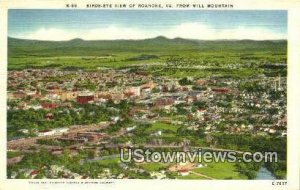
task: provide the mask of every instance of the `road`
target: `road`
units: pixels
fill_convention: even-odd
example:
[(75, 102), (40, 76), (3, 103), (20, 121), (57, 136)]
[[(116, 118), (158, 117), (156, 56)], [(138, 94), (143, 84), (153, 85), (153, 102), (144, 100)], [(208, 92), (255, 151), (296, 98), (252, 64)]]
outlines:
[(196, 172), (192, 171), (190, 171), (190, 173), (195, 174), (195, 175), (203, 177), (208, 179), (215, 180), (215, 178), (210, 177), (206, 175)]
[[(235, 152), (241, 154), (245, 153), (244, 152), (244, 151), (235, 150), (227, 149), (220, 148), (208, 147), (202, 147), (190, 146), (186, 146), (186, 148), (198, 149), (209, 150), (224, 152)], [(184, 148), (184, 146), (168, 145), (144, 145), (145, 148)]]

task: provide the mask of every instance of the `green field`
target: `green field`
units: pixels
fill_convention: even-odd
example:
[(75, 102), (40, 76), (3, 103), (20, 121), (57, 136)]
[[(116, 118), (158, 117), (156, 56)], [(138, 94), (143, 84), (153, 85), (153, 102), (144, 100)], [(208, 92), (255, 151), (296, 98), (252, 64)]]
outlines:
[(157, 122), (153, 124), (152, 125), (151, 127), (146, 130), (148, 130), (152, 132), (159, 131), (157, 130), (166, 131), (175, 132), (176, 134), (176, 132), (179, 127), (174, 125), (161, 122)]
[(109, 159), (106, 159), (98, 161), (96, 162), (103, 166), (108, 166), (112, 164), (116, 164), (120, 163), (120, 158), (113, 158)]
[(175, 125), (174, 125), (161, 122), (157, 122), (153, 124), (152, 125), (151, 127), (146, 129), (146, 132), (149, 133), (154, 133), (159, 131), (163, 132), (162, 133), (161, 137), (164, 138), (172, 138), (176, 137), (177, 129), (180, 127)]
[(167, 166), (167, 164), (159, 163), (143, 163), (139, 165), (139, 166), (147, 171), (151, 172), (156, 171), (160, 171), (161, 169), (165, 169)]
[(212, 163), (207, 163), (207, 167), (193, 169), (194, 172), (200, 173), (216, 179), (247, 179), (247, 176), (242, 175), (238, 172), (236, 166), (235, 168), (235, 163), (231, 163), (225, 162), (226, 163), (217, 162), (219, 163), (214, 162)]
[(43, 68), (55, 68), (71, 70), (83, 69), (86, 70), (97, 70), (105, 68), (111, 68), (115, 69), (126, 68), (143, 71), (149, 74), (179, 78), (189, 76), (201, 78), (211, 76), (234, 77), (250, 77), (266, 73), (271, 75), (279, 72), (284, 76), (286, 72), (286, 68), (276, 69), (267, 69), (262, 66), (269, 64), (286, 64), (287, 43), (285, 40), (269, 41), (235, 40), (225, 40), (207, 41), (178, 39), (169, 39), (162, 37), (157, 38), (142, 40), (124, 40), (86, 41), (79, 39), (58, 42), (48, 41), (22, 40), (20, 39), (8, 38), (8, 70), (16, 70), (30, 68), (40, 69)]

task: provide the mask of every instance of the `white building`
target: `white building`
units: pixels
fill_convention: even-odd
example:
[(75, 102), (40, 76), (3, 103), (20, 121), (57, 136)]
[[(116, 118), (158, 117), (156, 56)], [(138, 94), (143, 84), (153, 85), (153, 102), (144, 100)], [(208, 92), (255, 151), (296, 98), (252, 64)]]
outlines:
[(55, 134), (55, 131), (53, 130), (42, 130), (44, 131), (39, 131), (37, 135), (40, 136), (50, 136)]

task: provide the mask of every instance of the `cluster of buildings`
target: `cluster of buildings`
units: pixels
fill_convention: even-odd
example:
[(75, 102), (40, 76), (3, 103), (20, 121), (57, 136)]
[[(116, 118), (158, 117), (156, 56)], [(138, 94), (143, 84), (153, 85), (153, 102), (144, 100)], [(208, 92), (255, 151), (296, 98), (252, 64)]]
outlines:
[[(187, 77), (191, 84), (185, 85), (180, 85), (178, 79), (169, 79), (165, 77), (155, 77), (144, 73), (132, 72), (128, 69), (120, 70), (106, 70), (93, 72), (83, 71), (67, 71), (52, 69), (44, 69), (42, 70), (33, 70), (9, 71), (8, 76), (8, 101), (18, 101), (17, 106), (12, 109), (41, 109), (50, 110), (63, 106), (72, 107), (71, 102), (82, 104), (86, 104), (90, 103), (99, 105), (111, 101), (117, 103), (123, 100), (132, 101), (140, 106), (135, 107), (131, 107), (130, 115), (137, 120), (156, 120), (159, 116), (157, 110), (178, 115), (186, 115), (188, 122), (182, 123), (190, 129), (196, 129), (201, 128), (205, 129), (207, 133), (226, 128), (226, 132), (237, 132), (254, 131), (258, 134), (264, 135), (269, 134), (275, 134), (286, 135), (286, 79), (275, 77), (264, 77), (260, 79), (239, 79), (219, 78), (195, 79)], [(246, 82), (253, 84), (258, 84), (265, 89), (261, 91), (249, 91), (240, 89), (239, 85)], [(47, 119), (53, 119), (52, 114), (44, 116)], [(274, 93), (279, 97), (273, 99)], [(47, 131), (47, 133), (55, 133), (55, 131)], [(46, 132), (41, 132), (40, 136)], [(89, 88), (93, 85), (93, 89)]]
[[(124, 71), (106, 70), (102, 72), (64, 71), (52, 69), (47, 70), (33, 70), (9, 71), (8, 76), (8, 100), (16, 100), (29, 98), (47, 102), (47, 103), (42, 103), (38, 106), (26, 105), (23, 109), (55, 108), (57, 105), (52, 103), (54, 102), (74, 101), (80, 104), (95, 102), (104, 102), (108, 100), (118, 101), (132, 97), (146, 96), (155, 85), (152, 80), (149, 80), (149, 77), (142, 74), (130, 73)], [(52, 104), (48, 103), (50, 101)]]
[[(14, 102), (14, 104), (8, 104), (8, 109), (23, 110), (31, 109), (36, 110), (42, 109), (48, 111), (45, 115), (45, 120), (55, 120), (55, 116), (50, 111), (62, 107), (70, 109), (76, 104), (81, 105), (92, 104), (105, 106), (112, 102), (117, 104), (124, 100), (133, 103), (127, 113), (134, 122), (147, 122), (166, 121), (174, 125), (184, 126), (189, 130), (202, 130), (207, 135), (211, 133), (250, 133), (254, 135), (273, 135), (285, 138), (287, 129), (286, 101), (286, 79), (275, 77), (263, 77), (259, 79), (245, 78), (238, 79), (224, 78), (214, 78), (198, 79), (190, 77), (186, 77), (187, 84), (182, 84), (179, 79), (172, 79), (161, 76), (154, 76), (126, 69), (120, 70), (112, 70), (108, 69), (90, 72), (86, 71), (68, 71), (53, 69), (45, 69), (35, 70), (30, 69), (19, 71), (8, 71), (8, 102)], [(82, 132), (70, 133), (66, 125), (59, 128), (37, 131), (35, 136), (42, 137), (61, 135), (55, 139), (62, 142), (87, 143), (98, 145), (104, 140), (113, 139), (108, 134), (93, 130)], [(82, 178), (87, 177), (72, 172), (62, 167), (53, 165), (49, 171), (51, 176), (55, 178), (59, 174), (67, 178)], [(171, 166), (168, 170), (182, 176), (189, 175), (192, 168), (205, 166), (185, 165), (179, 165)], [(167, 175), (163, 172), (153, 172), (149, 174), (153, 178), (165, 179)], [(241, 88), (244, 83), (259, 85), (262, 88), (252, 90)], [(111, 178), (113, 174), (108, 168), (98, 177), (103, 178)], [(39, 172), (28, 170), (19, 172), (25, 173), (28, 177), (33, 178)], [(133, 125), (123, 129), (125, 134), (130, 134), (138, 127)], [(61, 147), (50, 150), (53, 155), (61, 155), (64, 149)], [(111, 122), (116, 123), (122, 119), (123, 115), (111, 116)], [(163, 136), (163, 131), (159, 129), (151, 134), (154, 138)], [(11, 164), (19, 162), (23, 158), (19, 157), (11, 160)], [(127, 178), (126, 174), (112, 177), (115, 178)], [(77, 153), (78, 151), (75, 147), (72, 152)], [(22, 133), (29, 132), (25, 128)]]
[[(71, 171), (63, 166), (53, 165), (51, 165), (49, 169), (43, 168), (46, 172), (46, 174), (45, 179), (47, 175), (48, 178), (54, 178), (75, 179), (89, 179), (89, 177), (85, 175), (81, 175), (77, 173)], [(25, 178), (33, 179), (42, 171), (35, 169), (20, 169), (16, 172), (17, 171), (12, 172), (11, 177), (11, 179), (15, 179), (18, 175), (23, 174)]]

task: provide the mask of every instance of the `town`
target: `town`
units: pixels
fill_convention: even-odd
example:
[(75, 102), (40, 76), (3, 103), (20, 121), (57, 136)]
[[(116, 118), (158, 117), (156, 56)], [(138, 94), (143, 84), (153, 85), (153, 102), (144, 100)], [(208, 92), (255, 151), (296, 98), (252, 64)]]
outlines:
[[(195, 147), (202, 147), (209, 151), (227, 149), (239, 151), (260, 150), (270, 146), (276, 150), (285, 138), (287, 133), (286, 96), (286, 78), (279, 75), (271, 77), (262, 76), (245, 78), (211, 77), (204, 78), (189, 76), (178, 78), (171, 78), (167, 76), (155, 76), (150, 73), (128, 67), (120, 69), (100, 68), (96, 71), (76, 70), (64, 70), (52, 68), (15, 70), (8, 71), (7, 101), (8, 119), (7, 133), (8, 143), (8, 178), (73, 178), (77, 179), (96, 178), (116, 178), (189, 179), (250, 179), (255, 178), (255, 165), (246, 164), (210, 163), (197, 164), (193, 163), (133, 163), (127, 164), (119, 162), (118, 151), (120, 147), (148, 147), (158, 150), (172, 149), (189, 150)], [(220, 165), (227, 167), (224, 175), (207, 175), (206, 170), (219, 170)], [(284, 176), (283, 169), (274, 168), (279, 176)], [(263, 143), (252, 145), (253, 139)], [(244, 173), (245, 168), (250, 171)]]

